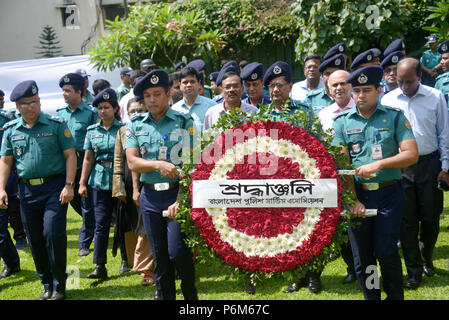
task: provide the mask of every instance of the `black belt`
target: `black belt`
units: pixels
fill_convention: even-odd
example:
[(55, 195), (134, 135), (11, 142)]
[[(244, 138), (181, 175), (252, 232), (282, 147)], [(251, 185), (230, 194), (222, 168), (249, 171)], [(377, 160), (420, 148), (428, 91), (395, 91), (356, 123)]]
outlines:
[(145, 188), (156, 191), (166, 191), (175, 188), (179, 186), (179, 182), (177, 180), (176, 182), (172, 182), (160, 183), (152, 184), (144, 183)]
[(437, 150), (433, 152), (425, 155), (420, 155), (419, 157), (419, 161), (428, 160), (433, 158), (439, 156), (439, 151)]
[(97, 163), (104, 167), (109, 168), (113, 168), (113, 162), (109, 161), (97, 161)]
[(399, 182), (399, 180), (394, 180), (390, 181), (381, 183), (358, 183), (357, 186), (362, 189), (366, 191), (373, 191), (381, 189), (385, 187), (390, 186)]
[(28, 179), (22, 178), (22, 181), (27, 184), (33, 185), (34, 186), (43, 184), (49, 182), (54, 179), (61, 176), (61, 174), (55, 174), (57, 175), (52, 175), (47, 177), (37, 178)]

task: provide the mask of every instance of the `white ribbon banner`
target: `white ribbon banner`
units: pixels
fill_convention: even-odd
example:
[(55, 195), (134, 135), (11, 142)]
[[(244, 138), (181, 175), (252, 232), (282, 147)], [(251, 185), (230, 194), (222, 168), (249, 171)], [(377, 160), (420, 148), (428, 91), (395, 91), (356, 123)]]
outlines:
[(224, 207), (229, 208), (233, 207), (238, 208), (253, 207), (319, 207), (334, 208), (338, 206), (337, 179), (269, 179), (267, 180), (194, 180), (192, 193), (193, 197), (192, 208), (217, 208)]

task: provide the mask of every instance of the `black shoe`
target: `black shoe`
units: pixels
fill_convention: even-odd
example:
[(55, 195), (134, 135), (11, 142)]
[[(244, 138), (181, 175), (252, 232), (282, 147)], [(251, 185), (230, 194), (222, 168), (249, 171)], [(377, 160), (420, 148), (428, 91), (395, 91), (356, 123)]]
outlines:
[(321, 280), (320, 282), (320, 277), (315, 275), (312, 275), (308, 277), (308, 287), (309, 291), (313, 293), (317, 293), (321, 291), (322, 287)]
[(15, 246), (17, 250), (22, 250), (26, 248), (27, 246), (27, 241), (25, 236), (20, 236), (22, 237), (17, 237)]
[(409, 289), (417, 289), (421, 283), (422, 275), (414, 274), (416, 275), (409, 275), (407, 278), (406, 282), (405, 287)]
[(53, 293), (51, 297), (51, 300), (65, 300), (65, 292), (63, 291), (53, 291)]
[(432, 263), (428, 264), (424, 264), (423, 267), (424, 274), (428, 277), (431, 277), (435, 275), (435, 271), (434, 267)]
[(40, 296), (38, 300), (46, 300), (52, 298), (53, 293), (52, 290), (45, 290), (43, 294)]
[(10, 276), (15, 273), (17, 273), (21, 270), (19, 265), (15, 267), (9, 268), (5, 266), (1, 274), (0, 273), (0, 278), (5, 278)]
[(306, 284), (305, 278), (304, 278), (302, 279), (301, 279), (297, 282), (295, 282), (291, 283), (287, 289), (283, 291), (285, 292), (283, 293), (290, 293), (298, 291), (300, 288), (305, 286)]
[(123, 260), (121, 263), (121, 267), (119, 271), (120, 275), (121, 274), (131, 271), (132, 268), (128, 265), (127, 261)]
[(348, 273), (346, 277), (343, 279), (342, 283), (345, 284), (349, 284), (355, 282), (357, 279), (355, 274), (353, 273)]
[(86, 277), (90, 279), (103, 279), (103, 280), (107, 279), (107, 270), (105, 267), (105, 265), (97, 265), (93, 272), (87, 275)]
[(78, 254), (78, 256), (82, 257), (83, 256), (87, 256), (90, 252), (91, 251), (87, 248), (80, 248)]

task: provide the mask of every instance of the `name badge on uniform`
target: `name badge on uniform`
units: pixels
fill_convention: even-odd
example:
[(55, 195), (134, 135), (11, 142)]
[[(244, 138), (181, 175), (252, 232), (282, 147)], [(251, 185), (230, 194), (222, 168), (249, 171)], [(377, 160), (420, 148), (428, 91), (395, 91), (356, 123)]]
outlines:
[(363, 131), (363, 129), (361, 128), (354, 128), (356, 129), (351, 129), (346, 131), (346, 134), (349, 135), (358, 133), (362, 133)]
[(25, 135), (16, 135), (18, 136), (13, 136), (11, 137), (11, 141), (25, 140), (23, 139), (25, 139)]
[(371, 148), (372, 150), (372, 159), (375, 160), (381, 160), (383, 158), (382, 151), (382, 145), (380, 144), (372, 144)]
[(165, 160), (163, 161), (167, 160), (167, 153), (168, 149), (167, 146), (160, 146), (159, 149), (158, 156), (158, 160)]

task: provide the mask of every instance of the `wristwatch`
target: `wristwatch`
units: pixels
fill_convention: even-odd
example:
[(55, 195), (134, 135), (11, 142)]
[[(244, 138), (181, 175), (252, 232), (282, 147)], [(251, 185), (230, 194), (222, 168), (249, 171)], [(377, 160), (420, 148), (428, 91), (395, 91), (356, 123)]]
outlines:
[(449, 170), (445, 168), (443, 168), (442, 171), (446, 173), (449, 173)]
[(65, 184), (66, 186), (70, 186), (70, 187), (74, 188), (75, 184), (75, 182), (66, 182)]

